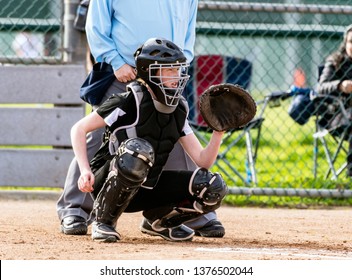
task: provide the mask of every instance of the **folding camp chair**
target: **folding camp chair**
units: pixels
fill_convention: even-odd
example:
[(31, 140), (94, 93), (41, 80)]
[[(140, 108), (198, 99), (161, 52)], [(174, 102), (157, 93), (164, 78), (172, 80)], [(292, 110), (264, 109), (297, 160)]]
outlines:
[[(209, 86), (225, 82), (239, 85), (246, 89), (249, 87), (252, 70), (252, 64), (247, 60), (227, 56), (215, 55), (202, 55), (196, 57), (190, 67), (190, 74), (193, 79), (190, 81), (186, 90), (186, 97), (190, 106), (190, 112), (189, 121), (200, 141), (206, 144), (209, 139), (211, 130), (207, 126), (200, 115), (198, 105), (198, 98)], [(261, 106), (261, 109), (255, 118), (245, 126), (241, 128), (229, 131), (224, 135), (223, 142), (225, 147), (220, 152), (215, 163), (219, 170), (229, 178), (233, 178), (234, 174), (238, 176), (243, 182), (246, 185), (252, 184), (257, 185), (257, 174), (255, 166), (258, 151), (260, 135), (263, 121), (264, 121), (263, 114), (266, 106), (271, 98), (267, 97), (262, 101), (257, 104)], [(232, 157), (229, 152), (243, 139), (245, 139), (246, 151), (245, 174), (241, 174), (232, 162)]]
[[(341, 153), (347, 156), (348, 151), (344, 145), (351, 132), (351, 122), (341, 99), (335, 96), (327, 95), (319, 95), (314, 88), (298, 88), (294, 86), (287, 92), (287, 97), (292, 97), (296, 98), (292, 102), (288, 112), (291, 117), (300, 125), (304, 125), (310, 117), (315, 116), (315, 130), (313, 136), (314, 153), (313, 154), (314, 167), (313, 168), (314, 178), (317, 178), (318, 169), (319, 165), (318, 161), (319, 143), (322, 145), (327, 163), (328, 167), (324, 179), (328, 178), (331, 173), (332, 175), (331, 179), (336, 180), (337, 178), (347, 166), (347, 162), (342, 163), (338, 158)], [(331, 115), (341, 113), (342, 119), (347, 125), (341, 125), (334, 128), (327, 129), (329, 120), (331, 120)], [(318, 81), (322, 72), (324, 65), (320, 65), (318, 68)]]
[[(338, 97), (332, 96), (326, 96), (316, 95), (313, 100), (317, 109), (315, 124), (315, 133), (313, 134), (314, 142), (314, 178), (318, 177), (317, 176), (319, 164), (318, 163), (318, 156), (319, 142), (321, 143), (323, 148), (328, 167), (324, 177), (326, 180), (331, 175), (331, 180), (336, 180), (341, 173), (347, 168), (347, 161), (338, 163), (338, 157), (343, 155), (346, 160), (348, 149), (344, 146), (350, 135), (351, 131), (351, 121), (342, 101)], [(334, 108), (338, 108), (337, 112), (340, 112), (342, 117), (347, 125), (343, 125), (336, 127), (333, 129), (327, 129), (325, 116), (329, 113), (332, 103)]]
[[(318, 168), (318, 156), (319, 142), (321, 143), (323, 148), (328, 167), (324, 177), (326, 180), (331, 175), (331, 179), (336, 180), (339, 175), (347, 168), (347, 161), (338, 161), (339, 156), (344, 156), (345, 160), (347, 158), (348, 150), (345, 146), (346, 142), (350, 136), (352, 130), (351, 121), (344, 105), (341, 99), (335, 96), (325, 95), (320, 95), (316, 93), (314, 96), (313, 101), (316, 109), (315, 128), (315, 133), (313, 134), (314, 142), (314, 178), (317, 178)], [(330, 115), (341, 113), (341, 123), (345, 123), (345, 125), (341, 125), (336, 127), (327, 129), (327, 121)], [(322, 64), (318, 68), (318, 77), (320, 77), (323, 69)]]

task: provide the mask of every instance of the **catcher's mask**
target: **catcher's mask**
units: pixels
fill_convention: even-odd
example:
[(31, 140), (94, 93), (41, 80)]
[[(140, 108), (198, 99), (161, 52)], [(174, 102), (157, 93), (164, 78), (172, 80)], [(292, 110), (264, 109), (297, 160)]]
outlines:
[[(153, 38), (146, 41), (134, 54), (136, 62), (137, 75), (146, 82), (153, 92), (158, 102), (171, 107), (177, 106), (180, 98), (190, 76), (187, 73), (189, 65), (186, 61), (186, 58), (180, 48), (169, 40), (163, 39)], [(172, 74), (165, 75), (165, 71)]]

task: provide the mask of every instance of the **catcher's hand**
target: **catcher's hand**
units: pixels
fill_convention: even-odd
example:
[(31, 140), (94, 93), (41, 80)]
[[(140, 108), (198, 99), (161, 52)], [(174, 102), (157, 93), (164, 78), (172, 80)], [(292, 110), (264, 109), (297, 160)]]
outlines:
[(225, 131), (238, 128), (243, 126), (253, 119), (256, 113), (256, 103), (248, 92), (239, 86), (227, 83), (210, 86), (200, 97), (200, 112), (204, 120), (211, 129), (218, 131)]

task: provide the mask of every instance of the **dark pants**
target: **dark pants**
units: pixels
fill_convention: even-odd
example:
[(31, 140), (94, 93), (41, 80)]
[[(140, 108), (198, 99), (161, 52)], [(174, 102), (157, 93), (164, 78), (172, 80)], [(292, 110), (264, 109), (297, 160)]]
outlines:
[[(195, 200), (189, 191), (189, 184), (193, 171), (181, 170), (183, 171), (171, 170), (167, 171), (162, 171), (157, 184), (153, 189), (149, 189), (140, 187), (137, 193), (127, 207), (125, 212), (137, 212), (165, 206), (173, 206), (184, 207), (193, 209), (192, 205)], [(104, 164), (102, 168), (95, 172), (94, 197), (97, 197), (102, 187), (109, 172), (109, 161)]]
[(192, 205), (194, 201), (194, 197), (190, 194), (189, 189), (189, 184), (193, 171), (163, 171), (156, 186), (152, 190), (141, 187), (136, 195), (131, 202), (127, 208), (125, 212), (134, 212), (167, 206), (174, 205), (172, 206), (184, 207), (193, 209)]

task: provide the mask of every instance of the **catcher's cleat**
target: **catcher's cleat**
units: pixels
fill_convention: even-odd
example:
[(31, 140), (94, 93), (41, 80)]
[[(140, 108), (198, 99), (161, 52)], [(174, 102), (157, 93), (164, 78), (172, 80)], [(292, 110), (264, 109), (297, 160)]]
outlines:
[(68, 235), (83, 235), (87, 234), (87, 224), (84, 218), (83, 218), (79, 216), (67, 216), (69, 217), (65, 217), (61, 222), (61, 232)]
[(221, 223), (221, 222), (215, 219), (214, 219), (205, 224), (203, 227), (194, 230), (196, 236), (209, 237), (218, 238), (222, 238), (225, 234), (225, 229)]
[(114, 227), (109, 225), (97, 222), (93, 222), (92, 227), (92, 239), (95, 241), (103, 242), (108, 243), (116, 242), (116, 241), (121, 239), (121, 238), (120, 234), (116, 231)]
[(190, 228), (182, 224), (179, 226), (171, 228), (166, 228), (155, 226), (156, 222), (152, 223), (146, 219), (144, 218), (141, 224), (140, 229), (142, 233), (148, 234), (154, 236), (159, 236), (169, 241), (191, 241), (194, 235), (194, 231)]

